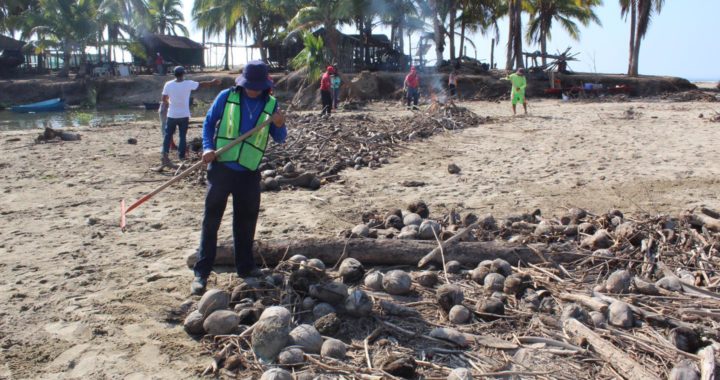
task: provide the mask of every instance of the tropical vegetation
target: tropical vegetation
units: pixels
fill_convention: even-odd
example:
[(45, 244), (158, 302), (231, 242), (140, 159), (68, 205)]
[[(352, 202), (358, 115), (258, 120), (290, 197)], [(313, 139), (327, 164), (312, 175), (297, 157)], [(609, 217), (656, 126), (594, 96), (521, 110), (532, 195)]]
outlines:
[[(340, 27), (355, 27), (364, 47), (362, 61), (370, 62), (369, 41), (375, 28), (381, 25), (389, 28), (391, 44), (404, 54), (417, 54), (413, 35), (432, 41), (437, 57), (449, 58), (451, 62), (464, 58), (467, 45), (475, 46), (468, 33), (492, 34), (496, 42), (506, 44), (506, 70), (523, 66), (523, 48), (526, 44), (537, 45), (542, 53), (546, 55), (553, 30), (558, 26), (575, 39), (579, 39), (580, 27), (600, 22), (595, 12), (603, 0), (192, 0), (192, 20), (184, 20), (182, 10), (182, 0), (0, 0), (0, 32), (14, 36), (19, 32), (23, 38), (32, 40), (37, 50), (52, 48), (63, 51), (64, 55), (83, 53), (88, 46), (104, 49), (108, 60), (112, 60), (112, 47), (117, 45), (133, 50), (133, 43), (146, 33), (188, 35), (186, 21), (190, 21), (203, 33), (203, 41), (214, 36), (223, 39), (225, 46), (224, 68), (229, 69), (229, 49), (236, 40), (246, 40), (252, 46), (260, 49), (262, 59), (267, 59), (265, 45), (292, 37), (303, 40), (307, 48), (296, 63), (309, 62), (320, 57), (327, 63), (337, 62)], [(637, 76), (640, 46), (652, 18), (661, 11), (665, 0), (619, 0), (622, 10), (621, 17), (628, 18), (631, 28), (628, 74)], [(321, 56), (316, 50), (319, 42), (304, 33), (324, 27)], [(508, 22), (508, 35), (500, 37), (498, 24)], [(441, 65), (445, 62), (440, 58), (435, 64)]]

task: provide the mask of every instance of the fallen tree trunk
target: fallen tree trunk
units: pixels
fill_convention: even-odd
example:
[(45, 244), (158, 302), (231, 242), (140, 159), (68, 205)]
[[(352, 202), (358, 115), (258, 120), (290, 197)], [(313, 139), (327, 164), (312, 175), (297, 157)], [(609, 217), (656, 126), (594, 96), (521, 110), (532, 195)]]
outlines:
[[(297, 254), (319, 259), (329, 266), (346, 257), (352, 257), (367, 265), (410, 265), (415, 266), (420, 259), (437, 246), (437, 242), (427, 241), (380, 239), (340, 239), (336, 238), (324, 239), (313, 238), (300, 240), (275, 240), (256, 242), (253, 251), (257, 264), (275, 265), (282, 260)], [(534, 244), (530, 246), (502, 241), (491, 241), (487, 242), (462, 242), (445, 247), (445, 261), (456, 260), (468, 267), (475, 267), (480, 261), (501, 258), (516, 266), (519, 262), (530, 263), (540, 263), (545, 262), (537, 252), (541, 252), (544, 256), (557, 262), (568, 262), (584, 257), (578, 256), (575, 246), (570, 244)], [(215, 263), (216, 266), (234, 266), (232, 243), (221, 243), (218, 247)], [(187, 257), (187, 266), (192, 267), (197, 260), (196, 253), (194, 252)]]
[(564, 322), (564, 329), (570, 336), (578, 338), (587, 342), (598, 355), (602, 359), (609, 364), (623, 377), (630, 380), (644, 380), (659, 379), (659, 377), (647, 369), (639, 363), (633, 360), (622, 350), (618, 348), (587, 327), (577, 320), (570, 318)]

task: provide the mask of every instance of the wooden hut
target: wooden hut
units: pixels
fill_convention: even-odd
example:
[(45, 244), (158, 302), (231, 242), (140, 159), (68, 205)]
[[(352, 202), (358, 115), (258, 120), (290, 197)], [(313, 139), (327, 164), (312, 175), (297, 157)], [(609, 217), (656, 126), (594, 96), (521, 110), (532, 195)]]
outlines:
[(182, 65), (189, 68), (194, 67), (204, 67), (204, 49), (202, 45), (186, 37), (152, 34), (146, 34), (139, 40), (145, 51), (145, 57), (134, 56), (133, 59), (136, 65), (144, 65), (152, 67), (157, 53), (159, 52), (167, 65)]
[(25, 43), (3, 35), (0, 35), (0, 75), (6, 75), (25, 62), (25, 58), (22, 49)]

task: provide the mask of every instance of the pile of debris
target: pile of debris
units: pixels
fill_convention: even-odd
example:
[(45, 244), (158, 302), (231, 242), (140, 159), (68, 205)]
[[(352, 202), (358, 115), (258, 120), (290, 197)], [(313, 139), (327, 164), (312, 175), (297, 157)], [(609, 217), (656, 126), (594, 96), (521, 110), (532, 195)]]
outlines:
[[(545, 218), (538, 211), (496, 220), (492, 216), (450, 215), (432, 221), (426, 204), (417, 202), (403, 212), (391, 211), (382, 219), (367, 214), (363, 230), (382, 229), (428, 224), (438, 248), (425, 257), (417, 255), (418, 267), (401, 266), (369, 267), (368, 248), (352, 249), (353, 242), (415, 244), (397, 239), (348, 239), (332, 259), (319, 247), (296, 248), (303, 244), (290, 245), (260, 278), (249, 278), (206, 293), (185, 321), (186, 332), (197, 337), (214, 356), (205, 372), (230, 378), (293, 379), (323, 378), (369, 379), (426, 378), (469, 379), (485, 377), (530, 378), (581, 378), (678, 379), (715, 378), (720, 316), (720, 295), (714, 291), (720, 283), (719, 235), (720, 213), (706, 208), (677, 217), (655, 216), (634, 220), (615, 210), (597, 215), (577, 208), (558, 218)], [(460, 256), (456, 251), (466, 249), (473, 253)], [(325, 267), (337, 262), (338, 268)]]
[[(365, 167), (376, 168), (388, 163), (402, 144), (419, 139), (424, 139), (441, 132), (477, 126), (488, 122), (489, 118), (480, 117), (468, 109), (449, 103), (433, 105), (432, 109), (425, 112), (417, 112), (410, 116), (381, 119), (365, 114), (336, 114), (328, 119), (315, 114), (288, 114), (289, 133), (286, 144), (280, 145), (270, 144), (263, 162), (260, 167), (263, 177), (263, 189), (268, 191), (291, 187), (300, 187), (316, 189), (323, 183), (336, 181), (340, 178), (338, 173), (347, 168), (359, 169)], [(302, 181), (294, 179), (300, 176), (304, 176)]]
[(676, 102), (716, 102), (720, 99), (720, 95), (713, 92), (709, 92), (700, 90), (689, 90), (691, 91), (686, 91), (667, 94), (660, 96), (661, 99)]

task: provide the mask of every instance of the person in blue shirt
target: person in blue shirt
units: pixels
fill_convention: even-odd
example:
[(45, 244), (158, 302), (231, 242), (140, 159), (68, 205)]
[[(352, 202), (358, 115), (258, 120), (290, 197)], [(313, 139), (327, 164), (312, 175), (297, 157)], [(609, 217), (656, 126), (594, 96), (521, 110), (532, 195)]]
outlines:
[[(191, 293), (198, 295), (203, 293), (216, 256), (218, 230), (223, 216), (229, 194), (233, 195), (233, 233), (235, 262), (237, 273), (240, 277), (260, 275), (254, 261), (252, 250), (260, 203), (260, 175), (258, 168), (269, 135), (277, 143), (284, 143), (287, 133), (284, 114), (280, 112), (275, 98), (270, 95), (272, 84), (268, 79), (268, 68), (262, 61), (250, 61), (245, 65), (242, 75), (236, 82), (237, 86), (220, 92), (208, 112), (203, 125), (203, 162), (209, 164), (207, 176), (208, 183), (198, 260), (194, 267), (195, 278), (191, 286)], [(271, 126), (261, 129), (235, 148), (219, 156), (215, 152), (221, 145), (252, 129), (269, 117), (272, 121)]]

